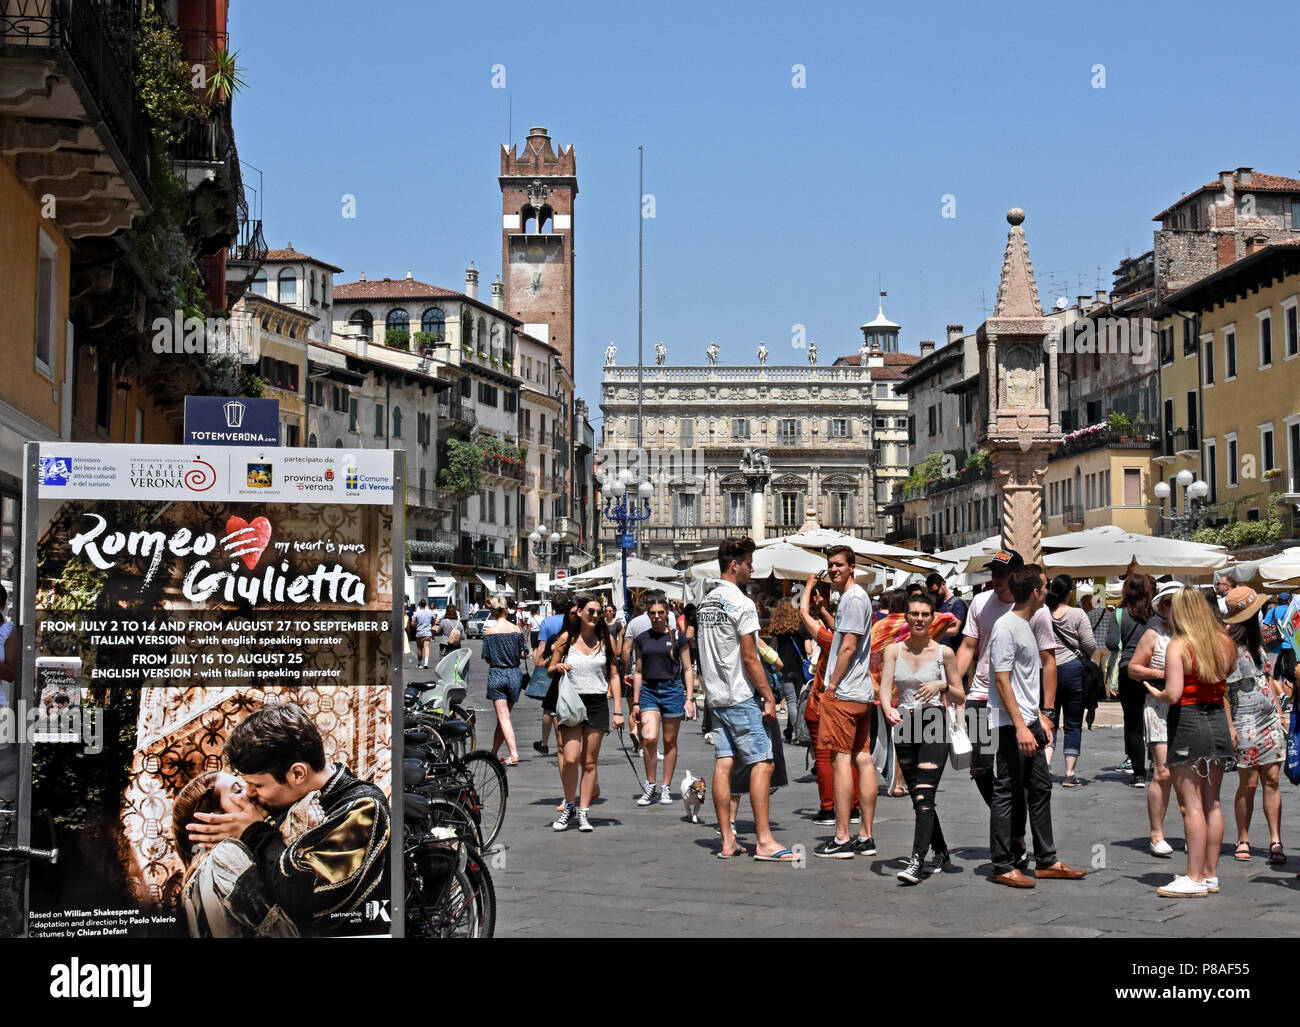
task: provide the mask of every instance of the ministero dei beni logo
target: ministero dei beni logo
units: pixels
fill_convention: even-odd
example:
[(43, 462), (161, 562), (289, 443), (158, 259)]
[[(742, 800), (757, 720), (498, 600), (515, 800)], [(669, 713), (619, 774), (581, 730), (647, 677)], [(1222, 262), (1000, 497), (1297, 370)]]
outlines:
[(214, 466), (200, 457), (141, 456), (129, 458), (128, 483), (131, 488), (142, 490), (169, 488), (183, 488), (193, 492), (207, 492), (215, 484), (217, 476)]

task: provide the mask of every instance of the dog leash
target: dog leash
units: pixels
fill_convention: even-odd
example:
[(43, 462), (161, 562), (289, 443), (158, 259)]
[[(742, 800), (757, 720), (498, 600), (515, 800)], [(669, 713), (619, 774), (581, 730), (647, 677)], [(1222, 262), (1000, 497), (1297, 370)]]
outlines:
[(637, 770), (631, 756), (626, 747), (623, 736), (624, 727), (619, 727), (617, 730), (620, 746), (639, 785), (644, 789), (646, 784)]

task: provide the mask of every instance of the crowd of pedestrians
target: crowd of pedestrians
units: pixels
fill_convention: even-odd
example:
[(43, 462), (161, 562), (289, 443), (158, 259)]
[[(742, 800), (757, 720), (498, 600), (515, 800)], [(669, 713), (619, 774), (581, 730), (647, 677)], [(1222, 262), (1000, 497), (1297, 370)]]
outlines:
[[(1279, 626), (1291, 596), (1268, 597), (1223, 579), (1205, 590), (1132, 571), (1119, 592), (1103, 596), (1065, 574), (1052, 578), (1012, 550), (998, 551), (989, 563), (990, 585), (969, 601), (954, 594), (941, 574), (885, 594), (875, 604), (857, 579), (856, 556), (847, 545), (827, 550), (827, 571), (809, 578), (794, 600), (775, 605), (766, 630), (747, 591), (755, 546), (749, 539), (729, 539), (719, 547), (719, 581), (698, 607), (672, 603), (660, 592), (646, 592), (630, 620), (597, 592), (554, 597), (551, 615), (510, 623), (504, 599), (492, 598), (483, 651), (497, 724), (492, 747), (509, 767), (519, 763), (512, 711), (523, 689), (542, 702), (541, 738), (532, 747), (545, 757), (554, 731), (563, 799), (552, 828), (591, 831), (590, 806), (600, 796), (596, 762), (606, 733), (626, 727), (643, 769), (638, 806), (671, 805), (682, 724), (699, 719), (716, 757), (710, 784), (723, 860), (748, 854), (734, 828), (738, 802), (747, 793), (753, 810), (755, 860), (792, 863), (801, 857), (771, 832), (770, 792), (786, 782), (782, 742), (808, 745), (818, 796), (811, 823), (830, 832), (811, 852), (829, 860), (876, 854), (875, 815), (880, 791), (910, 797), (914, 818), (910, 847), (896, 838), (899, 883), (915, 886), (953, 861), (939, 815), (938, 789), (948, 766), (967, 773), (989, 812), (988, 850), (993, 882), (1019, 890), (1043, 880), (1077, 880), (1087, 872), (1060, 859), (1053, 819), (1053, 768), (1058, 750), (1063, 756), (1062, 788), (1086, 783), (1082, 740), (1103, 698), (1117, 698), (1122, 712), (1125, 759), (1119, 768), (1144, 795), (1152, 856), (1175, 857), (1165, 829), (1172, 798), (1182, 819), (1186, 866), (1157, 890), (1162, 897), (1198, 897), (1219, 893), (1218, 860), (1225, 827), (1220, 793), (1225, 775), (1234, 771), (1235, 860), (1285, 864), (1280, 778), (1286, 755), (1287, 708), (1295, 688), (1295, 652)], [(452, 609), (438, 623), (422, 602), (410, 618), (418, 665), (426, 667), (432, 638), (461, 628)], [(1262, 806), (1268, 847), (1253, 850), (1250, 833), (1257, 800)], [(784, 739), (778, 729), (778, 705), (785, 715)], [(519, 673), (530, 653), (534, 671)]]

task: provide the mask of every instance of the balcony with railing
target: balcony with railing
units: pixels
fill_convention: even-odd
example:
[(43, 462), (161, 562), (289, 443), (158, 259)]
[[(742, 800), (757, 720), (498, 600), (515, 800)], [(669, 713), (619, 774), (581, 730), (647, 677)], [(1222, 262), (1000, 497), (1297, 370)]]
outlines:
[(907, 487), (903, 492), (904, 500), (911, 500), (923, 498), (993, 479), (991, 463), (986, 465), (966, 468), (951, 476), (937, 478)]
[(1052, 459), (1062, 459), (1103, 448), (1120, 449), (1149, 450), (1161, 447), (1160, 426), (1149, 422), (1135, 422), (1128, 425), (1114, 425), (1106, 423), (1094, 425), (1066, 434)]
[(523, 482), (525, 474), (522, 461), (501, 456), (490, 455), (483, 458), (483, 474), (500, 482)]
[(1199, 433), (1196, 428), (1165, 431), (1160, 441), (1160, 455), (1169, 458), (1180, 455), (1195, 455), (1199, 453)]
[(917, 528), (913, 525), (896, 529), (886, 532), (884, 539), (885, 544), (898, 545), (917, 539)]
[(438, 427), (440, 431), (460, 432), (469, 430), (476, 424), (472, 409), (464, 405), (459, 397), (447, 403), (439, 402), (437, 406)]
[(131, 80), (129, 52), (114, 41), (105, 22), (105, 5), (79, 0), (0, 0), (0, 57), (4, 71), (0, 92), (0, 120), (9, 120), (5, 150), (19, 176), (38, 194), (55, 197), (58, 224), (70, 237), (109, 236), (126, 227), (149, 206), (152, 191), (150, 173), (151, 132)]

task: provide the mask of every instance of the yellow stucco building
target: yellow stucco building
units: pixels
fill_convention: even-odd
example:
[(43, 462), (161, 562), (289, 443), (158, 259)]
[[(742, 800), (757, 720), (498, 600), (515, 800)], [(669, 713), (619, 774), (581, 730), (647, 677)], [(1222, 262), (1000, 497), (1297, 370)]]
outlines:
[[(1159, 457), (1160, 477), (1169, 481), (1186, 468), (1209, 485), (1209, 521), (1266, 519), (1274, 505), (1283, 513), (1283, 536), (1293, 535), (1293, 519), (1300, 494), (1300, 245), (1299, 239), (1262, 246), (1229, 266), (1168, 297), (1157, 312), (1161, 342), (1161, 390), (1163, 438)], [(1184, 500), (1176, 484), (1173, 493), (1181, 511)]]

